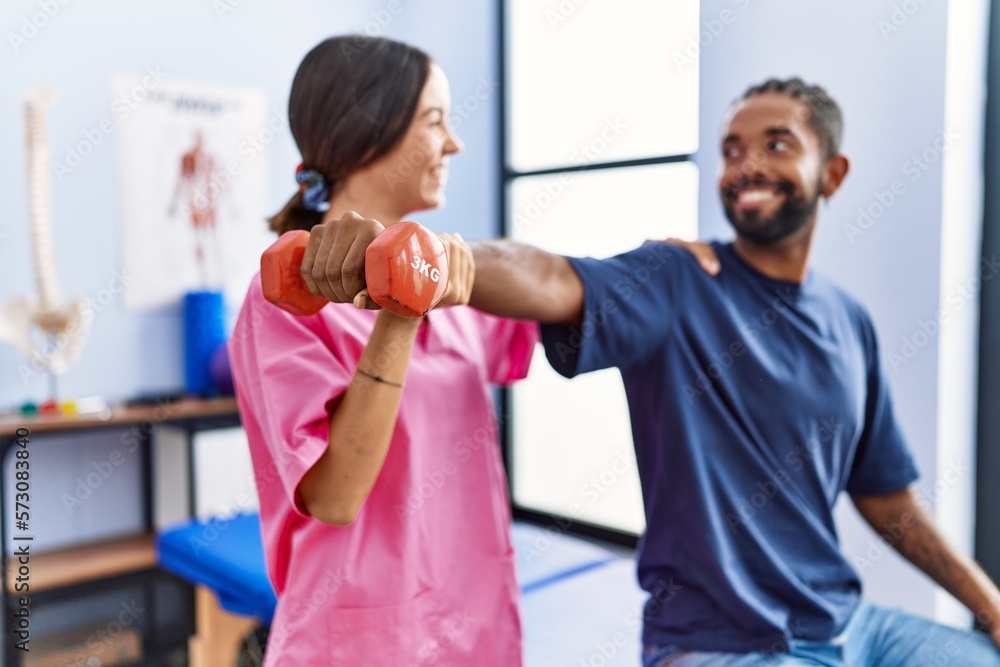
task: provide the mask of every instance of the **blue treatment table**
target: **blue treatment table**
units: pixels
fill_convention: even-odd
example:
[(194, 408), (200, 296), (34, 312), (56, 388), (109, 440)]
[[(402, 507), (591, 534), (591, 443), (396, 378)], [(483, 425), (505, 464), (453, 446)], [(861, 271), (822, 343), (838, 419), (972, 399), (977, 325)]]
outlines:
[[(644, 595), (636, 583), (634, 560), (614, 555), (610, 550), (555, 529), (547, 529), (524, 523), (516, 523), (511, 534), (517, 555), (517, 568), (523, 599), (526, 663), (529, 667), (552, 667), (560, 665), (639, 665), (639, 633)], [(161, 533), (156, 540), (160, 566), (192, 583), (215, 591), (223, 608), (235, 614), (257, 618), (267, 625), (273, 616), (276, 599), (266, 572), (257, 513), (186, 523)]]

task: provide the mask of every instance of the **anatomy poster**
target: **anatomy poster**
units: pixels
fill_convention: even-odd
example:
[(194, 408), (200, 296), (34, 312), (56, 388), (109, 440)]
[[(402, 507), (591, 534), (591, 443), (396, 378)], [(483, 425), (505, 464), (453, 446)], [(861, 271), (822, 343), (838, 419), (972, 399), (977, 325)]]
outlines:
[(159, 72), (151, 71), (140, 75), (115, 77), (112, 85), (115, 140), (119, 162), (123, 260), (127, 306), (136, 310), (176, 306), (185, 292), (206, 289), (223, 291), (230, 306), (239, 306), (254, 272), (259, 268), (260, 254), (275, 237), (268, 230), (264, 217), (274, 212), (266, 210), (267, 163), (270, 146), (288, 128), (283, 114), (269, 112), (264, 92), (257, 89), (179, 81)]

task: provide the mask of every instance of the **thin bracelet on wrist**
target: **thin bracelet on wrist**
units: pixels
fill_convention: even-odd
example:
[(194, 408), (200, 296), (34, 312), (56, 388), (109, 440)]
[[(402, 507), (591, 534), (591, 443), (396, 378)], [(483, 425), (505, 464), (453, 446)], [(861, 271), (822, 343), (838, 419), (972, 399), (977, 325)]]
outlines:
[(368, 373), (359, 368), (356, 368), (356, 372), (376, 382), (400, 388), (404, 387), (403, 383), (394, 382), (386, 379), (379, 376)]

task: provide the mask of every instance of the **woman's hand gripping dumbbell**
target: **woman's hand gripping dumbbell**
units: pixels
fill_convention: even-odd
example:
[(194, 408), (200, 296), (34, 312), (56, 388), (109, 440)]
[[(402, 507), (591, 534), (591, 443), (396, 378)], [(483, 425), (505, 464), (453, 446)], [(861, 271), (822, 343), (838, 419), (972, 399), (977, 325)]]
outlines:
[(264, 296), (271, 302), (296, 315), (313, 315), (329, 301), (341, 303), (352, 302), (359, 308), (383, 308), (402, 317), (420, 317), (433, 307), (466, 304), (471, 294), (475, 270), (471, 252), (460, 235), (434, 234), (416, 222), (399, 222), (386, 229), (378, 222), (349, 211), (340, 218), (316, 226), (310, 232), (296, 231), (283, 234), (261, 257), (261, 274)]

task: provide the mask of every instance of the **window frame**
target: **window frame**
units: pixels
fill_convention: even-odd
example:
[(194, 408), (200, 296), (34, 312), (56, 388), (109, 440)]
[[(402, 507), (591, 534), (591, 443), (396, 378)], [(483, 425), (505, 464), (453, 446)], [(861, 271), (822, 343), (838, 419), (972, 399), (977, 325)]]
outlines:
[[(978, 407), (977, 428), (975, 523), (975, 558), (994, 581), (1000, 581), (1000, 515), (996, 511), (1000, 498), (1000, 488), (994, 483), (1000, 474), (1000, 450), (995, 446), (1000, 440), (1000, 386), (996, 381), (1000, 376), (1000, 346), (989, 344), (1000, 339), (1000, 280), (983, 281), (980, 294)], [(1000, 0), (991, 3), (986, 84), (987, 92), (983, 160), (984, 175), (983, 202), (982, 257), (989, 258), (1000, 254), (1000, 188), (990, 186), (1000, 183), (1000, 60)]]

